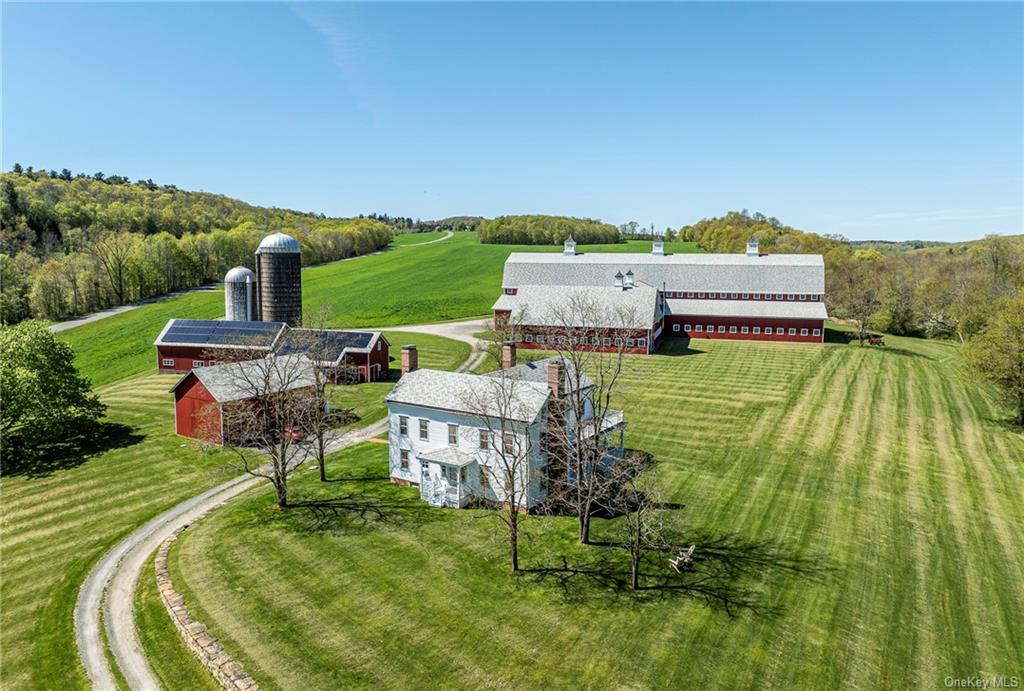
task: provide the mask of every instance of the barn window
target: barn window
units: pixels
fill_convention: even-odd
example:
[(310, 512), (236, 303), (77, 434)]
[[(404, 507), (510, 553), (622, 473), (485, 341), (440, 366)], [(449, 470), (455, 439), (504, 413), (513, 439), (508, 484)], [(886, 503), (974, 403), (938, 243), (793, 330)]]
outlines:
[(698, 292), (697, 296), (702, 299), (705, 298), (705, 293), (702, 292)]
[(760, 300), (761, 298), (761, 294), (759, 293), (754, 293), (753, 295), (753, 299), (756, 300)]
[(688, 292), (686, 297), (691, 299), (694, 297), (694, 293), (692, 292)]
[(170, 358), (163, 358), (162, 361), (162, 366), (167, 367), (175, 366), (174, 365), (174, 359)]
[(428, 425), (429, 425), (428, 420), (424, 419), (419, 419), (419, 438), (422, 440), (429, 440)]
[(485, 450), (489, 449), (489, 431), (485, 429), (479, 429), (479, 448)]
[(193, 360), (191, 365), (195, 368), (204, 367), (206, 363), (202, 360)]
[(730, 334), (734, 334), (737, 333), (737, 327), (735, 326), (730, 326), (729, 328), (729, 332)]
[(714, 299), (716, 298), (717, 294), (718, 293), (713, 292), (709, 292), (708, 295), (709, 298)]
[(537, 338), (537, 342), (540, 343), (545, 343), (545, 336), (543, 335), (538, 335)]
[(400, 435), (404, 436), (408, 436), (408, 416), (399, 416), (399, 431)]
[(457, 446), (458, 442), (458, 425), (454, 424), (448, 424), (448, 444), (453, 446)]
[(743, 293), (742, 295), (742, 299), (747, 300), (745, 299), (749, 299), (749, 294), (747, 293)]
[(759, 335), (761, 331), (761, 327), (757, 326), (753, 326), (753, 334), (758, 335)]
[(736, 299), (738, 298), (738, 294), (736, 293), (731, 293), (731, 299)]
[(525, 341), (529, 343), (533, 343), (533, 335), (528, 333), (525, 337)]
[(405, 449), (400, 449), (400, 468), (403, 470), (408, 470), (409, 466), (409, 451)]
[(714, 326), (709, 324), (707, 327), (707, 332), (709, 333), (713, 333), (714, 331)]
[(623, 345), (623, 339), (620, 337), (616, 337), (615, 340), (615, 346), (619, 346)]
[(794, 294), (789, 294), (788, 296), (788, 300), (790, 301), (794, 301), (796, 299), (796, 295)]
[(791, 327), (791, 328), (788, 329), (788, 335), (796, 335), (796, 329)]
[(684, 330), (687, 332), (691, 332), (692, 328), (692, 325), (688, 324), (687, 323), (684, 327)]
[(807, 336), (808, 334), (808, 329), (806, 328), (801, 328), (800, 333), (801, 336)]
[(775, 300), (779, 301), (783, 300), (783, 295), (781, 294), (775, 294)]
[(807, 297), (807, 295), (805, 294), (800, 294), (799, 296), (799, 300), (804, 301), (806, 301)]
[(609, 337), (604, 337), (602, 340), (603, 345), (607, 346), (611, 345), (611, 338)]
[(816, 294), (815, 294), (811, 296), (811, 300), (814, 301), (820, 301), (820, 295)]
[(773, 333), (773, 328), (771, 327), (765, 327), (764, 333), (767, 335), (772, 335)]
[(635, 339), (630, 338), (626, 340), (626, 345), (629, 347), (634, 347), (635, 343)]
[(749, 328), (745, 326), (743, 327), (741, 327), (741, 333), (744, 334), (748, 334), (749, 332)]
[(725, 333), (725, 326), (723, 325), (719, 325), (718, 328), (718, 333)]
[(703, 331), (703, 326), (699, 324), (695, 326), (695, 331), (699, 333)]
[(680, 328), (679, 324), (673, 324), (672, 327), (673, 332), (679, 332)]
[(820, 336), (821, 332), (820, 329), (816, 328), (814, 329), (813, 330), (813, 335), (816, 336)]
[(638, 347), (646, 348), (647, 346), (647, 340), (645, 339), (638, 339), (637, 342)]

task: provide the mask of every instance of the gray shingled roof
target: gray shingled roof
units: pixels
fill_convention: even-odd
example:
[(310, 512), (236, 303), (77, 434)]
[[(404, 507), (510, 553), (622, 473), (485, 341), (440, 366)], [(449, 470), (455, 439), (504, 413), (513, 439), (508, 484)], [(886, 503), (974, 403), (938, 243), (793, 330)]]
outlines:
[[(404, 375), (385, 398), (385, 403), (397, 403), (530, 423), (536, 419), (546, 403), (549, 393), (547, 386), (529, 381), (518, 381), (513, 389), (503, 389), (501, 382), (493, 378), (478, 375), (425, 369), (419, 369)], [(514, 397), (513, 401), (506, 403), (505, 398), (510, 395)]]
[(799, 293), (821, 294), (825, 292), (823, 258), (819, 255), (778, 254), (755, 256), (740, 254), (671, 254), (660, 256), (649, 254), (588, 253), (571, 256), (549, 253), (511, 253), (505, 263), (502, 287), (566, 285), (612, 286), (616, 272), (634, 271), (635, 281), (674, 291)]
[(417, 457), (423, 460), (447, 464), (459, 467), (469, 465), (476, 462), (476, 457), (454, 447), (441, 447), (439, 448), (417, 453)]
[(674, 315), (794, 319), (828, 319), (824, 303), (820, 301), (776, 301), (685, 299), (666, 299), (666, 304), (669, 314)]
[[(562, 358), (558, 356), (554, 356), (521, 364), (508, 369), (495, 371), (480, 375), (487, 377), (499, 377), (504, 376), (537, 383), (547, 386), (549, 364)], [(563, 359), (566, 383), (570, 391), (578, 378), (574, 376), (575, 368), (573, 363)], [(585, 389), (594, 386), (594, 381), (584, 372), (580, 378), (580, 385)]]
[(273, 393), (309, 387), (315, 385), (315, 376), (311, 362), (302, 355), (278, 356), (271, 355), (264, 359), (196, 368), (182, 376), (170, 391), (175, 390), (193, 373), (219, 403), (243, 400)]
[[(609, 285), (604, 286), (590, 285), (519, 285), (515, 295), (502, 294), (491, 309), (508, 310), (513, 323), (538, 326), (618, 326), (642, 329), (647, 329), (660, 318), (657, 288), (639, 282), (632, 287), (624, 289)], [(589, 309), (572, 309), (574, 299), (580, 305), (593, 305), (597, 313), (590, 313)]]

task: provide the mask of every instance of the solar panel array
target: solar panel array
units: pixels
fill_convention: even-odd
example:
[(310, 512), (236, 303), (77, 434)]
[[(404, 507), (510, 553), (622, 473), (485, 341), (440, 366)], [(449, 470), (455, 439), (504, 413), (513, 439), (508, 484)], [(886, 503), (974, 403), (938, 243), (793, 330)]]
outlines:
[(162, 337), (162, 343), (193, 344), (217, 346), (248, 346), (269, 347), (284, 326), (282, 322), (260, 322), (175, 319)]
[(303, 329), (290, 330), (279, 350), (279, 354), (305, 353), (309, 350), (311, 341), (322, 334), (323, 340), (322, 347), (316, 348), (323, 351), (322, 355), (325, 360), (334, 361), (338, 359), (346, 348), (354, 348), (363, 349), (368, 347), (373, 337), (373, 333), (364, 332), (331, 330), (320, 333)]

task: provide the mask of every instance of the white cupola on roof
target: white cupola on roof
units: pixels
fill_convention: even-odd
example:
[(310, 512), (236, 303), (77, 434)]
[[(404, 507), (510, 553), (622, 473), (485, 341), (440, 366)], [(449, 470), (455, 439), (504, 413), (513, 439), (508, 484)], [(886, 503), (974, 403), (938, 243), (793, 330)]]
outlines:
[(652, 254), (656, 256), (664, 256), (664, 241), (662, 238), (658, 237), (653, 240)]
[(625, 275), (624, 283), (624, 287), (629, 288), (634, 286), (634, 274), (630, 268)]
[(756, 239), (752, 239), (747, 241), (746, 248), (746, 256), (753, 257), (759, 256), (759, 244)]
[(620, 270), (614, 275), (614, 283), (615, 287), (620, 289), (624, 288), (624, 277)]
[(568, 256), (576, 256), (576, 243), (571, 234), (564, 242), (563, 255)]

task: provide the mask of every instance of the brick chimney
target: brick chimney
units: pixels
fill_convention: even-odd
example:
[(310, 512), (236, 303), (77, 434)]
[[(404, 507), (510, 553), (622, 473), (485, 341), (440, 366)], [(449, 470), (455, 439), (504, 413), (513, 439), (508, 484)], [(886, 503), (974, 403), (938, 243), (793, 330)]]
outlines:
[(404, 375), (418, 369), (418, 353), (417, 346), (411, 344), (401, 346), (401, 374)]
[(517, 348), (514, 342), (510, 341), (505, 341), (502, 346), (501, 365), (501, 369), (508, 369), (516, 366), (516, 352)]
[(565, 380), (565, 371), (564, 364), (560, 357), (549, 362), (548, 367), (548, 386), (554, 398), (559, 399), (564, 392)]

